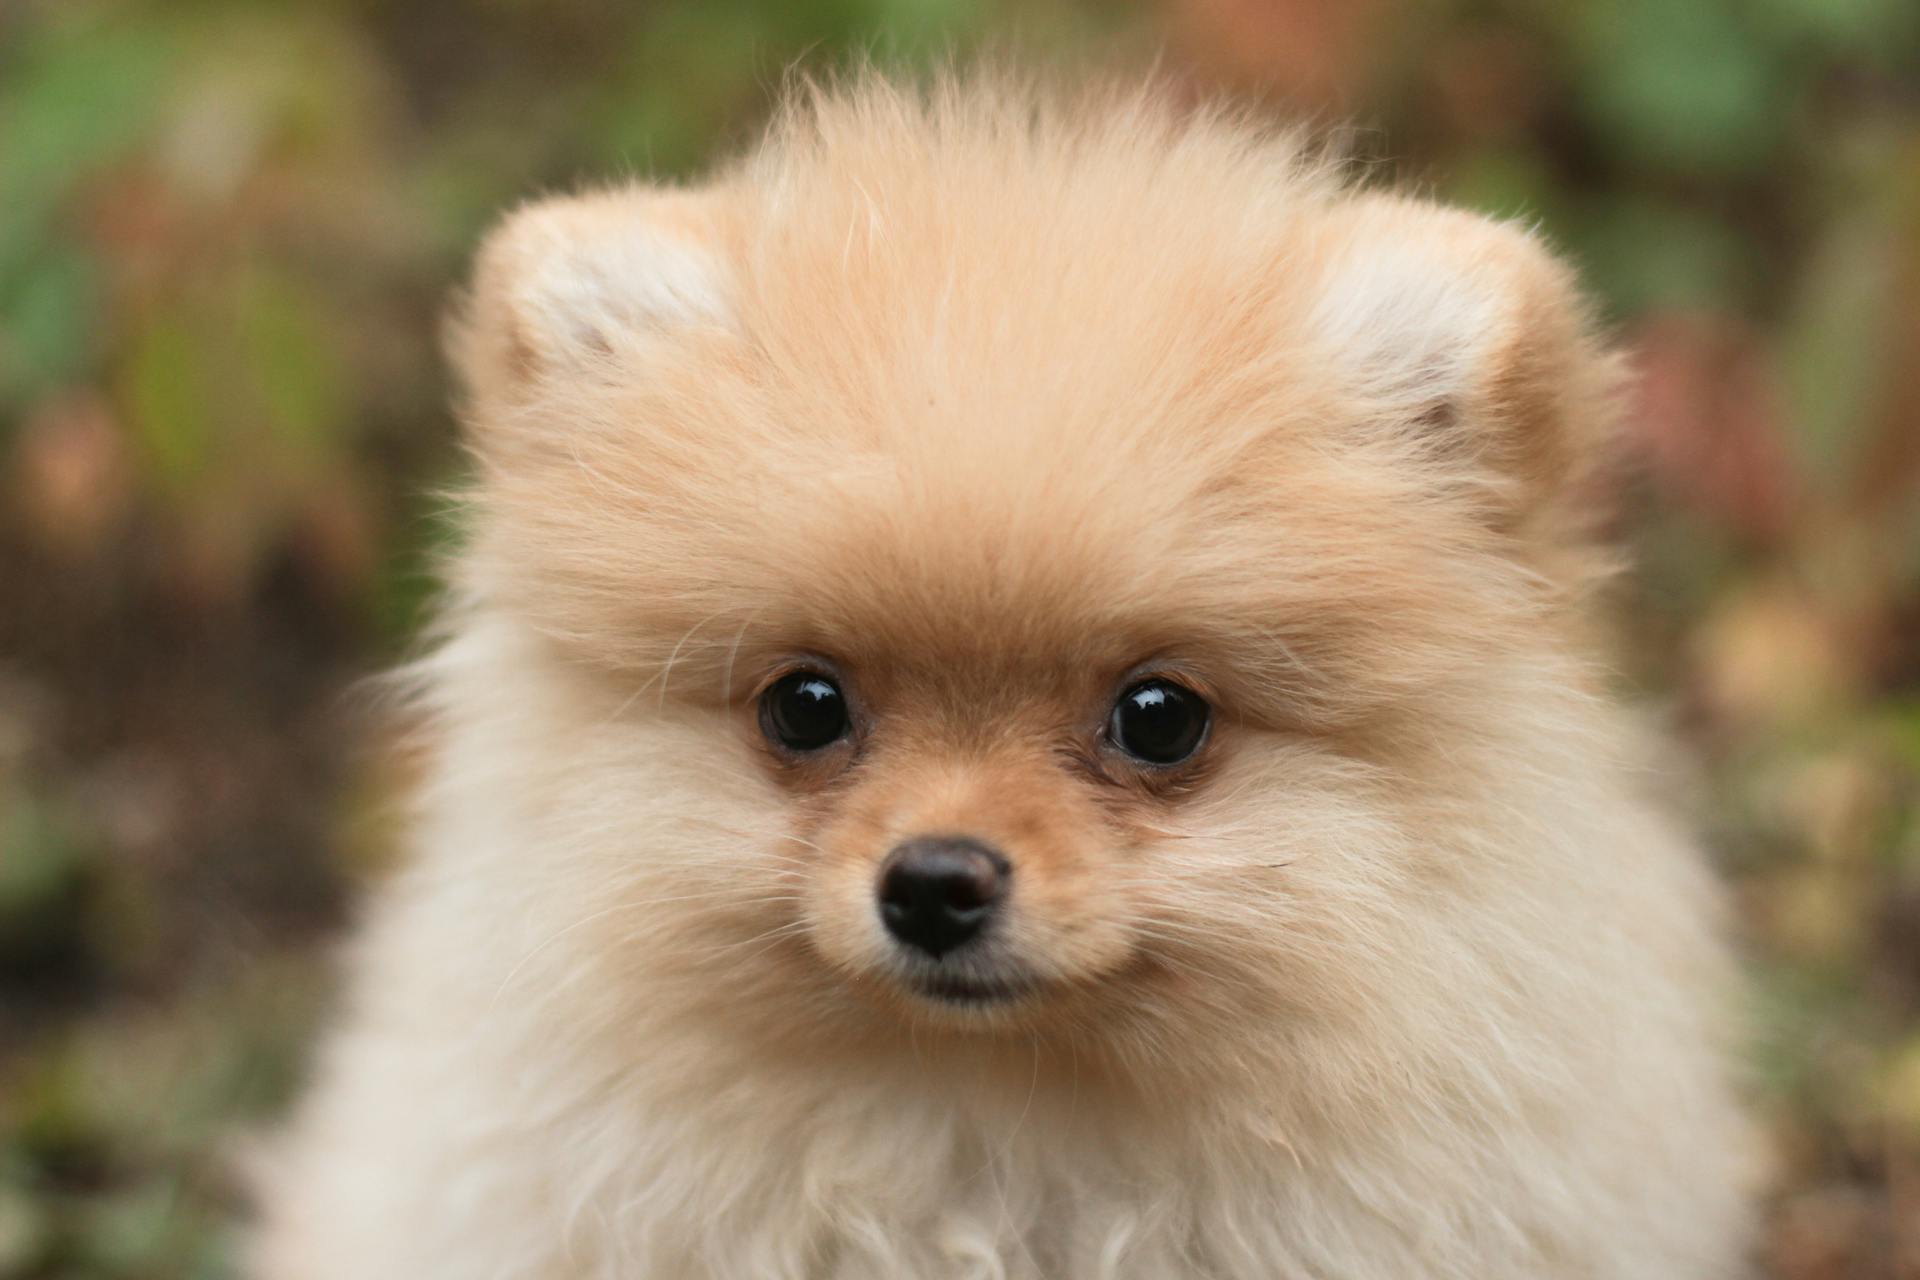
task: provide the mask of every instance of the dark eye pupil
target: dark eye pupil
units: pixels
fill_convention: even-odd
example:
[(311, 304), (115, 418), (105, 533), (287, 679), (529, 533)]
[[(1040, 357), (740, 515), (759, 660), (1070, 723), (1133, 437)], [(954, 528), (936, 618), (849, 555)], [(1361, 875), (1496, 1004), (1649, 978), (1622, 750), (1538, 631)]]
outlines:
[(1197, 749), (1207, 729), (1209, 714), (1206, 702), (1195, 693), (1171, 681), (1156, 678), (1133, 686), (1120, 696), (1112, 714), (1110, 732), (1113, 741), (1128, 753), (1151, 764), (1171, 764), (1185, 759)]
[(796, 670), (775, 682), (762, 697), (762, 723), (766, 734), (793, 751), (813, 751), (829, 745), (844, 736), (849, 727), (846, 701), (839, 687), (830, 679), (816, 672)]

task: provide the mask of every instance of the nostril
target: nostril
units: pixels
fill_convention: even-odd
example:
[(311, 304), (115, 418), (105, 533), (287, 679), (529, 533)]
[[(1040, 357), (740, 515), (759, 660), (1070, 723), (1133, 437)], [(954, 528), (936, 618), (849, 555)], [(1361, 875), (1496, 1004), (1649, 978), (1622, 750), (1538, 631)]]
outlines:
[(926, 906), (957, 910), (981, 910), (998, 899), (1001, 891), (998, 869), (983, 859), (969, 858), (963, 862), (937, 857), (910, 857), (894, 863), (886, 874), (882, 896), (887, 905), (903, 910)]
[(980, 841), (962, 837), (920, 837), (897, 846), (884, 863), (878, 894), (882, 921), (898, 940), (937, 957), (971, 940), (980, 932), (1006, 892), (1010, 869), (1004, 856)]

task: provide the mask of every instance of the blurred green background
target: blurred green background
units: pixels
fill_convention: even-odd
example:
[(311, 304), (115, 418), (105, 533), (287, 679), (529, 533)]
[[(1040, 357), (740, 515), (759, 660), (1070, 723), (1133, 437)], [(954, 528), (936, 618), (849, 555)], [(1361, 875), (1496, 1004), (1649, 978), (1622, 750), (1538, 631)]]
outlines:
[(1111, 66), (1150, 60), (1199, 92), (1223, 87), (1321, 122), (1353, 121), (1352, 149), (1367, 168), (1486, 210), (1536, 220), (1585, 270), (1640, 371), (1620, 525), (1642, 568), (1622, 589), (1631, 645), (1621, 679), (1663, 709), (1700, 760), (1700, 815), (1735, 890), (1752, 973), (1752, 1086), (1779, 1148), (1762, 1251), (1775, 1277), (1920, 1277), (1920, 306), (1920, 6), (1909, 0), (1440, 0), (1399, 7), (1372, 0), (704, 0), (143, 0), (0, 0), (0, 1277), (159, 1277), (228, 1275), (241, 1134), (285, 1105), (326, 997), (326, 958), (360, 887), (389, 861), (407, 758), (353, 682), (408, 651), (432, 592), (427, 566), (450, 531), (433, 494), (459, 475), (436, 332), (446, 296), (489, 218), (526, 194), (619, 174), (685, 174), (749, 138), (790, 60), (829, 66), (861, 53), (910, 64), (984, 45)]

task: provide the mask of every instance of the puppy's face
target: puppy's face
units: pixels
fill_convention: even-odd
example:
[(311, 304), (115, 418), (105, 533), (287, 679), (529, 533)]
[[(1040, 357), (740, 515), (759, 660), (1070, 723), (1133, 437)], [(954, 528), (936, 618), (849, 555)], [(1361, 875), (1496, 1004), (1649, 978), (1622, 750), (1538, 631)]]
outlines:
[(1187, 653), (1124, 658), (1122, 649), (1060, 639), (1060, 647), (1022, 655), (942, 647), (901, 660), (870, 650), (865, 659), (798, 655), (768, 671), (756, 701), (757, 751), (789, 802), (794, 843), (806, 858), (801, 899), (812, 945), (827, 962), (888, 994), (944, 1011), (988, 1013), (1119, 974), (1136, 961), (1151, 858), (1144, 855), (1168, 837), (1172, 810), (1221, 766), (1210, 687)]
[(671, 956), (703, 985), (808, 1016), (828, 1006), (968, 1032), (1103, 1027), (1198, 1033), (1268, 1015), (1337, 1009), (1397, 962), (1396, 903), (1463, 874), (1429, 848), (1435, 815), (1471, 796), (1474, 743), (1525, 736), (1524, 667), (1561, 642), (1560, 599), (1581, 576), (1577, 504), (1569, 497), (1602, 375), (1561, 272), (1520, 232), (1411, 203), (1346, 195), (1276, 157), (1253, 175), (1242, 149), (1197, 138), (1149, 182), (1083, 157), (1072, 172), (872, 140), (824, 165), (796, 151), (698, 194), (622, 193), (539, 205), (510, 221), (486, 251), (462, 348), (483, 480), (467, 579), (483, 607), (524, 624), (577, 699), (578, 742), (546, 742), (555, 857), (581, 866), (578, 913), (595, 947)]

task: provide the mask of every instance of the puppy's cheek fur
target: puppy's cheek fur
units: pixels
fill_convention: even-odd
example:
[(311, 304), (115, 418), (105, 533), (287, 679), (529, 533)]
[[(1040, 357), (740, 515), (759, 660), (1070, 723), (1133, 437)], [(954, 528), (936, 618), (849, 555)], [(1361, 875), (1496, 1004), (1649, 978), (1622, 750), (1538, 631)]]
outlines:
[(642, 725), (583, 718), (598, 729), (573, 731), (545, 777), (528, 777), (529, 789), (540, 798), (545, 842), (526, 855), (517, 873), (536, 897), (554, 896), (556, 909), (578, 917), (578, 933), (557, 937), (551, 948), (608, 968), (617, 987), (637, 985), (621, 973), (705, 967), (790, 918), (798, 891), (786, 799), (759, 776), (748, 753), (704, 709), (674, 708)]
[[(1372, 787), (1367, 768), (1304, 736), (1249, 735), (1203, 789), (1166, 811), (1127, 869), (1128, 909), (1145, 985), (1181, 989), (1203, 976), (1203, 985), (1231, 991), (1241, 1008), (1298, 1017), (1309, 1013), (1317, 992), (1370, 970), (1377, 952), (1382, 899), (1367, 888), (1377, 880), (1399, 875), (1409, 843), (1392, 804)], [(1176, 1021), (1210, 1013), (1174, 1005), (1166, 1013)], [(1329, 1002), (1334, 1008), (1352, 997), (1350, 992)]]

